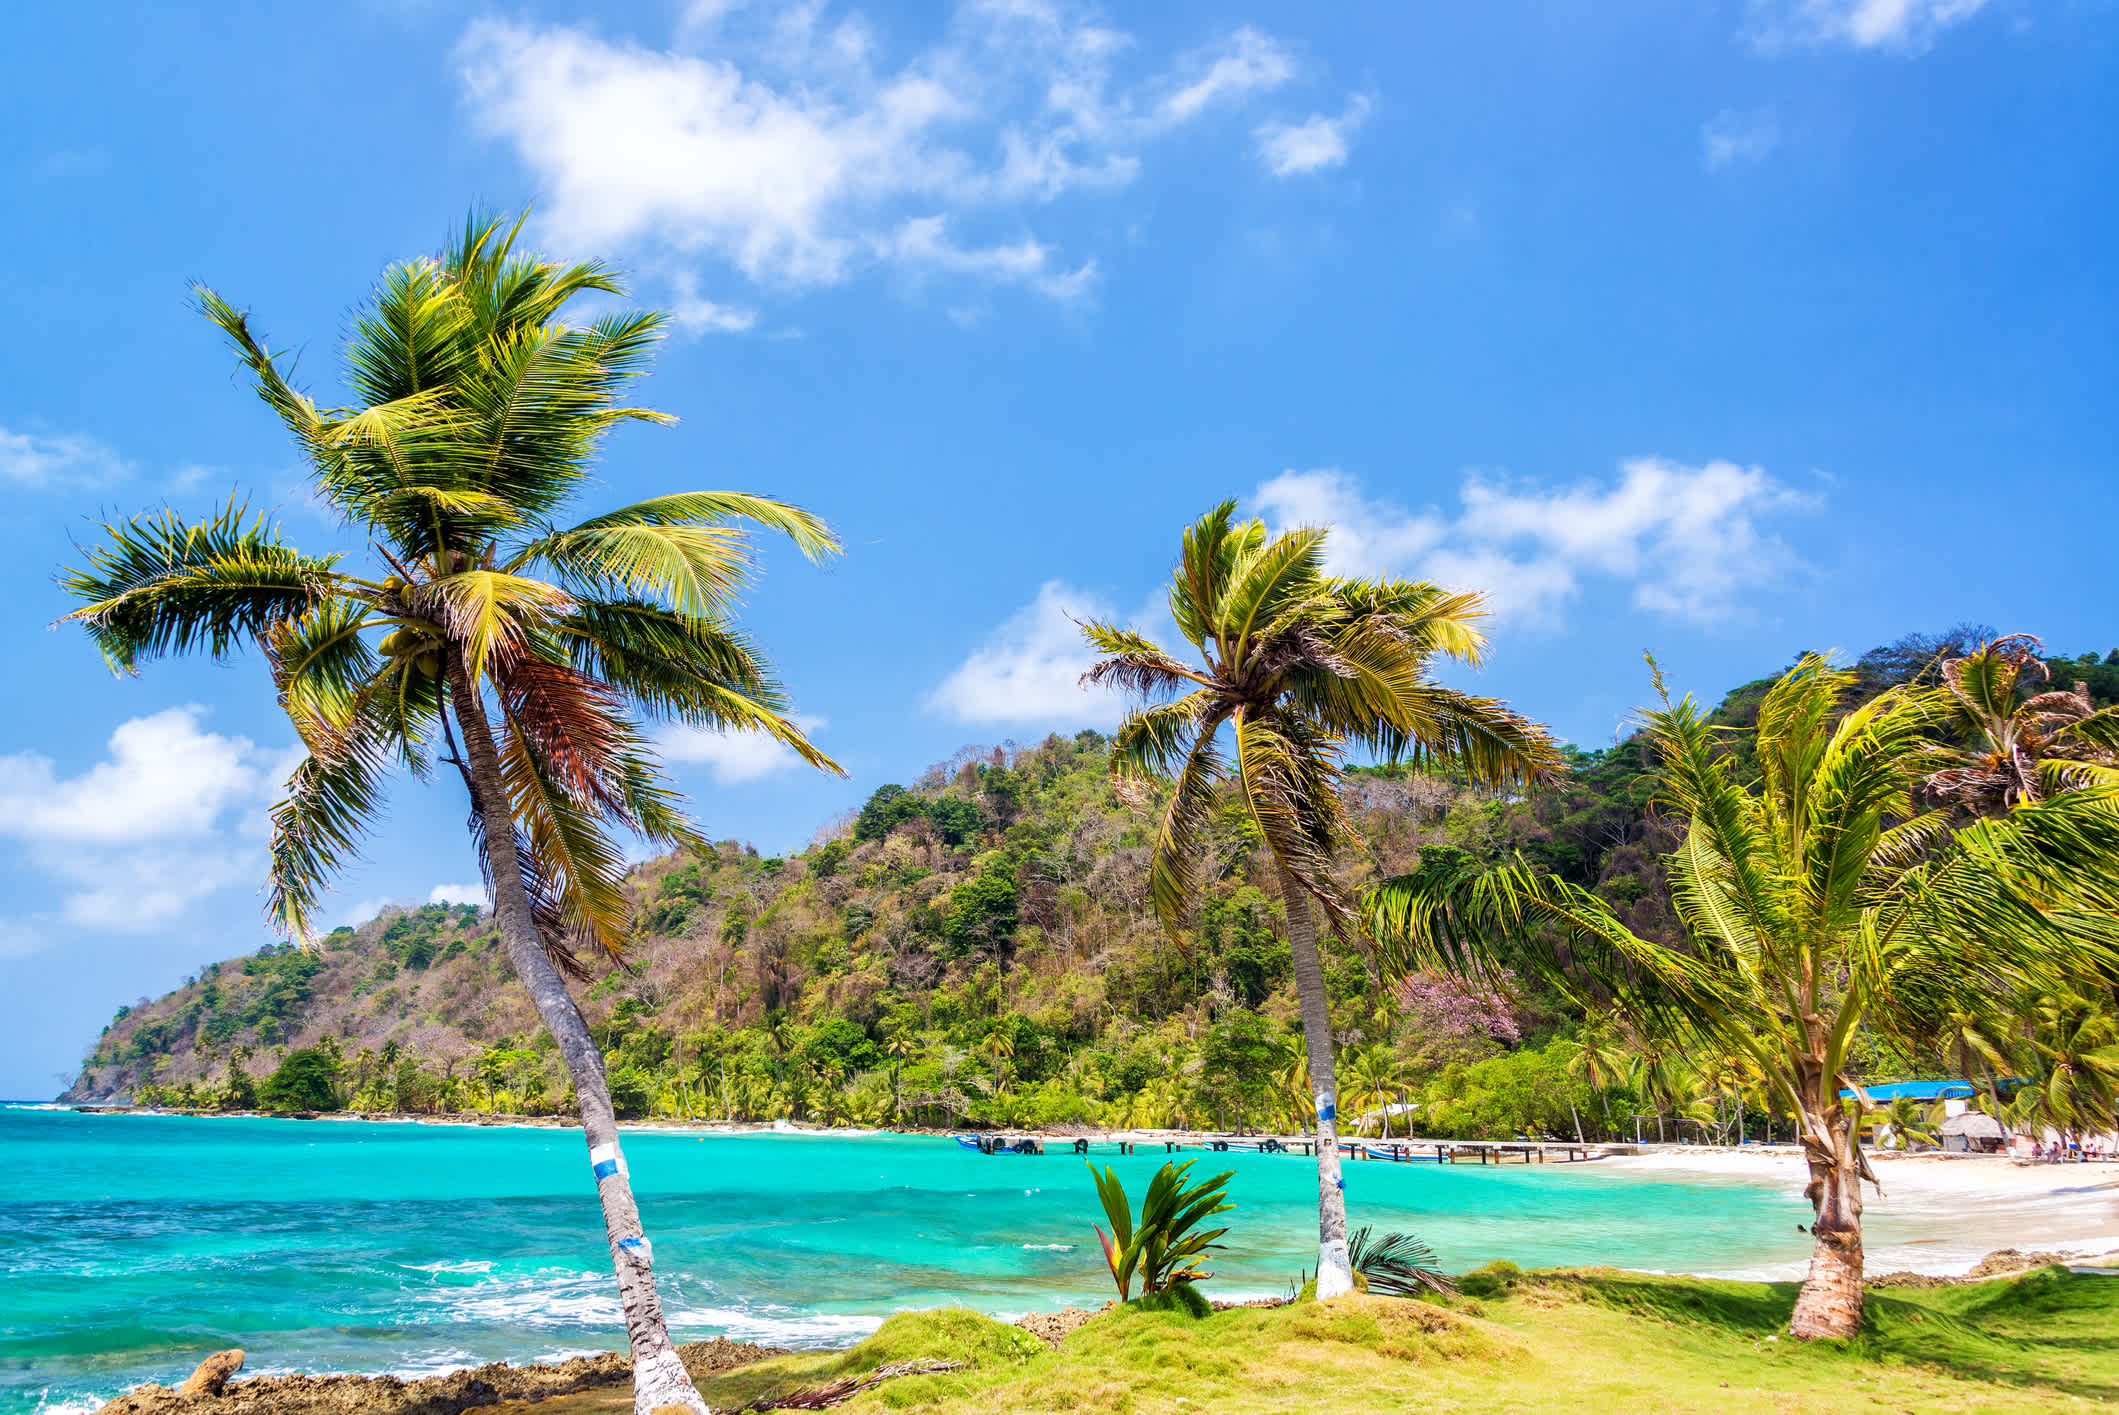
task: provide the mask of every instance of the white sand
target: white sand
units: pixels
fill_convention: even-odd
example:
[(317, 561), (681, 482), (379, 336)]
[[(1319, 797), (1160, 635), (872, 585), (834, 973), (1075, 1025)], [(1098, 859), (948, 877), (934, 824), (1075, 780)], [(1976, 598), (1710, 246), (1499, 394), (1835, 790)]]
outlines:
[[(1879, 1155), (1869, 1156), (1883, 1190), (1863, 1186), (1866, 1268), (1873, 1275), (1899, 1270), (1949, 1276), (1966, 1272), (1987, 1253), (2006, 1248), (2052, 1251), (2095, 1258), (2119, 1250), (2119, 1163), (2032, 1164), (2001, 1156)], [(1643, 1176), (1712, 1177), (1732, 1182), (1771, 1185), (1799, 1195), (1808, 1178), (1800, 1155), (1789, 1149), (1744, 1151), (1684, 1148), (1600, 1160), (1595, 1167)], [(1801, 1277), (1803, 1265), (1726, 1274), (1760, 1278)]]

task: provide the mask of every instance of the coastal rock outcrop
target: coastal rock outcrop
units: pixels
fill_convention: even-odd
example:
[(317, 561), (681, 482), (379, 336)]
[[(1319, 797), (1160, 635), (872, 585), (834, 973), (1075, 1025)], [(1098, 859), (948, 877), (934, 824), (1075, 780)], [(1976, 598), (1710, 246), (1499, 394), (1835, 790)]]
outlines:
[(176, 1396), (187, 1399), (203, 1396), (219, 1396), (228, 1382), (241, 1369), (246, 1355), (242, 1349), (230, 1349), (213, 1354), (201, 1362), (191, 1375), (176, 1390)]
[[(511, 1401), (535, 1401), (627, 1383), (630, 1378), (630, 1359), (622, 1353), (577, 1358), (551, 1365), (515, 1366), (503, 1363), (410, 1381), (393, 1376), (295, 1375), (259, 1377), (232, 1383), (228, 1379), (241, 1366), (244, 1352), (231, 1350), (209, 1357), (180, 1388), (148, 1383), (106, 1403), (96, 1415), (443, 1415)], [(782, 1349), (718, 1338), (679, 1347), (679, 1355), (694, 1378), (788, 1352)]]

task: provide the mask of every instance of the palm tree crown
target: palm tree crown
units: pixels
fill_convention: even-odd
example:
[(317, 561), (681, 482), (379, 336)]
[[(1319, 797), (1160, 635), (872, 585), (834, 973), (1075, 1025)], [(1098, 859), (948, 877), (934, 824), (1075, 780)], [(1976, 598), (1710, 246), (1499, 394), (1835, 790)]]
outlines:
[(618, 956), (629, 931), (619, 830), (666, 844), (697, 845), (637, 717), (769, 733), (816, 766), (836, 769), (783, 714), (785, 695), (727, 614), (749, 566), (740, 517), (787, 534), (812, 558), (837, 549), (830, 531), (813, 516), (778, 501), (732, 492), (666, 494), (562, 527), (556, 519), (586, 479), (603, 436), (620, 422), (672, 420), (619, 400), (646, 363), (664, 323), (656, 312), (615, 312), (582, 327), (561, 321), (562, 305), (583, 292), (624, 293), (601, 266), (553, 264), (515, 253), (519, 225), (475, 219), (447, 253), (391, 268), (354, 324), (344, 370), (357, 405), (324, 409), (296, 389), (240, 311), (203, 287), (198, 294), (308, 458), (319, 498), (369, 537), (381, 564), (366, 577), (285, 543), (277, 526), (233, 503), (195, 525), (166, 512), (113, 524), (63, 586), (86, 605), (75, 612), (116, 669), (195, 649), (222, 656), (253, 640), (264, 649), (282, 703), (308, 750), (274, 816), (269, 914), (289, 934), (307, 934), (321, 896), (380, 807), (385, 776), (397, 765), (424, 776), (440, 741), (461, 767), (445, 709), (454, 667), (497, 705), (497, 738), (522, 873), (553, 957), (578, 971), (578, 944)]
[(1084, 675), (1084, 683), (1109, 684), (1151, 701), (1126, 717), (1113, 742), (1114, 782), (1140, 800), (1149, 783), (1170, 784), (1151, 865), (1151, 897), (1164, 925), (1176, 934), (1195, 900), (1203, 831), (1231, 774), (1219, 734), (1232, 728), (1236, 758), (1234, 780), (1271, 854), (1350, 940), (1361, 935), (1347, 902), (1327, 874), (1332, 853), (1350, 832), (1338, 794), (1346, 750), (1356, 747), (1386, 761), (1445, 767), (1488, 785), (1524, 784), (1558, 775), (1561, 760), (1546, 731), (1495, 701), (1434, 683), (1429, 666), (1437, 656), (1477, 665), (1484, 650), (1480, 597), (1416, 581), (1351, 579), (1323, 573), (1326, 530), (1313, 527), (1272, 535), (1261, 521), (1235, 521), (1235, 502), (1226, 502), (1186, 530), (1168, 598), (1173, 620), (1198, 658), (1181, 660), (1134, 631), (1101, 621), (1083, 626), (1090, 643), (1105, 656)]
[(1930, 801), (1960, 803), (1981, 814), (1993, 814), (2087, 785), (2119, 783), (2119, 708), (2095, 709), (2085, 683), (2068, 690), (2032, 692), (2051, 672), (2039, 656), (2040, 640), (2021, 633), (1996, 639), (1942, 665), (1943, 696), (1949, 734), (1962, 745), (1938, 754), (1956, 761), (1927, 776), (1923, 794)]

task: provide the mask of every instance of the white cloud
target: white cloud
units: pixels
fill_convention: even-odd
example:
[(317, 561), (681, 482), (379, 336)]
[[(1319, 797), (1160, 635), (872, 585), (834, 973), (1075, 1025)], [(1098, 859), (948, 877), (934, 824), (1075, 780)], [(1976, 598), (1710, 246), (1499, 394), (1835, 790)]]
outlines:
[(1638, 607), (1704, 623), (1735, 613), (1741, 592), (1772, 583), (1796, 563), (1784, 543), (1759, 528), (1761, 517), (1811, 504), (1758, 469), (1718, 460), (1694, 467), (1659, 457), (1623, 461), (1618, 482), (1584, 483), (1557, 491), (1468, 477), (1461, 489), (1462, 512), (1452, 518), (1434, 510), (1415, 513), (1364, 497), (1357, 483), (1335, 469), (1285, 473), (1261, 485), (1253, 502), (1277, 526), (1322, 525), (1333, 528), (1326, 555), (1331, 568), (1344, 574), (1411, 574), (1486, 593), (1497, 617), (1552, 618), (1590, 574), (1630, 583)]
[(487, 902), (487, 891), (484, 883), (474, 882), (462, 884), (439, 883), (429, 893), (427, 903), (432, 904), (485, 906)]
[[(758, 781), (781, 772), (802, 768), (805, 764), (789, 747), (763, 733), (726, 731), (675, 724), (660, 731), (655, 740), (663, 758), (671, 763), (707, 766), (717, 785), (728, 786)], [(809, 737), (828, 726), (824, 718), (796, 714), (789, 719)]]
[(1292, 61), (1271, 38), (1247, 26), (1236, 31), (1229, 44), (1219, 51), (1204, 51), (1191, 57), (1187, 68), (1204, 71), (1164, 99), (1159, 109), (1166, 120), (1185, 122), (1217, 103), (1279, 86), (1293, 75)]
[(1984, 8), (1987, 0), (1752, 0), (1752, 27), (1755, 40), (1768, 51), (1795, 45), (1844, 45), (1866, 50), (1885, 49), (1914, 54), (1927, 48), (1942, 31), (1970, 19)]
[[(481, 20), (468, 27), (458, 50), (469, 105), (481, 128), (514, 148), (542, 186), (538, 214), (551, 240), (591, 252), (653, 247), (685, 260), (722, 262), (762, 287), (805, 288), (837, 283), (868, 267), (895, 265), (976, 282), (1019, 285), (1060, 301), (1077, 297), (1092, 284), (1093, 260), (1065, 257), (1023, 228), (1031, 212), (1073, 190), (1120, 188), (1139, 174), (1142, 150), (1155, 138), (1287, 81), (1294, 66), (1272, 38), (1247, 27), (1159, 72), (1121, 79), (1116, 68), (1135, 43), (1064, 0), (962, 0), (937, 40), (889, 66), (867, 21), (858, 15), (827, 24), (814, 3), (777, 10), (709, 3), (692, 7), (669, 50), (602, 38), (585, 29)], [(696, 306), (688, 328), (733, 331), (744, 316), (689, 290), (679, 292)]]
[(45, 436), (16, 432), (0, 426), (0, 481), (32, 489), (52, 485), (96, 486), (117, 480), (131, 473), (133, 466), (108, 446), (91, 437), (76, 435)]
[(1712, 172), (1740, 162), (1754, 162), (1763, 159), (1779, 144), (1778, 124), (1770, 112), (1743, 113), (1726, 108), (1703, 125), (1700, 133), (1703, 165)]
[(1370, 100), (1357, 94), (1337, 118), (1314, 113), (1302, 123), (1268, 122), (1254, 131), (1259, 158), (1274, 176), (1284, 178), (1346, 163), (1349, 139), (1366, 117)]
[(76, 777), (60, 780), (50, 759), (29, 751), (0, 758), (0, 833), (61, 844), (113, 845), (206, 833), (229, 805), (255, 798), (261, 782), (259, 750), (246, 739), (200, 731), (204, 708), (190, 705), (127, 721), (108, 740), (109, 757)]
[(928, 709), (963, 722), (1105, 724), (1116, 723), (1124, 707), (1115, 694), (1082, 688), (1078, 680), (1096, 658), (1082, 636), (1078, 621), (1119, 617), (1100, 599), (1055, 580), (1042, 585), (1035, 599), (1008, 619), (928, 696)]
[(255, 838), (258, 812), (275, 795), (293, 758), (261, 749), (247, 739), (202, 731), (203, 709), (193, 704), (126, 721), (110, 735), (106, 759), (71, 777), (60, 777), (50, 759), (31, 751), (0, 757), (0, 834), (22, 839), (29, 864), (61, 884), (60, 916), (68, 925), (133, 933), (151, 930), (183, 914), (194, 902), (234, 883), (261, 880), (265, 861)]
[(674, 297), (670, 303), (670, 317), (680, 330), (691, 334), (747, 332), (756, 325), (756, 311), (723, 305), (698, 295), (696, 274), (683, 270), (673, 278)]

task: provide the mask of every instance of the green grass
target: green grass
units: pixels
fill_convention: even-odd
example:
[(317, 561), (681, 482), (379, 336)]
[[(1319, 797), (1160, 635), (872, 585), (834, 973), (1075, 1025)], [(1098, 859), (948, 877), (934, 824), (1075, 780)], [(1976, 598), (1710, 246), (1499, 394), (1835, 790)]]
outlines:
[[(2119, 1279), (2072, 1275), (2059, 1267), (1963, 1287), (1890, 1290), (1868, 1298), (1868, 1331), (1854, 1341), (1799, 1343), (1784, 1333), (1795, 1286), (1668, 1278), (1590, 1268), (1523, 1273), (1499, 1264), (1468, 1284), (1484, 1294), (1436, 1302), (1356, 1295), (1326, 1303), (1219, 1313), (1207, 1319), (1123, 1309), (1092, 1320), (1054, 1351), (1017, 1329), (959, 1309), (900, 1314), (851, 1351), (787, 1357), (707, 1378), (700, 1389), (717, 1410), (921, 1356), (966, 1362), (957, 1372), (901, 1378), (855, 1398), (840, 1410), (995, 1415), (999, 1412), (1252, 1412), (1320, 1409), (1441, 1412), (1596, 1412), (2055, 1411), (2119, 1402)], [(620, 1390), (545, 1405), (545, 1415), (627, 1409), (631, 1393)]]

